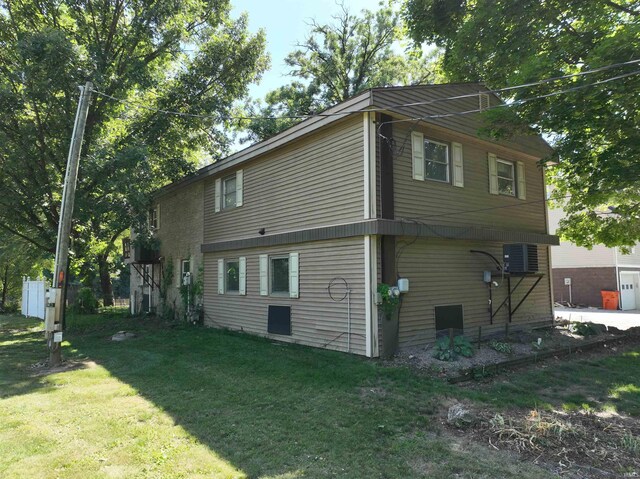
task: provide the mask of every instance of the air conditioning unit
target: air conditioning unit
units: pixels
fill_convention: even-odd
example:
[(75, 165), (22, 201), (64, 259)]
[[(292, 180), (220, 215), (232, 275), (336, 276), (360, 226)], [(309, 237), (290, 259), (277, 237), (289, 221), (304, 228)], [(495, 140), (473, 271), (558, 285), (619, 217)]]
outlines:
[(504, 271), (510, 273), (534, 273), (539, 271), (537, 245), (531, 244), (505, 244), (503, 247)]

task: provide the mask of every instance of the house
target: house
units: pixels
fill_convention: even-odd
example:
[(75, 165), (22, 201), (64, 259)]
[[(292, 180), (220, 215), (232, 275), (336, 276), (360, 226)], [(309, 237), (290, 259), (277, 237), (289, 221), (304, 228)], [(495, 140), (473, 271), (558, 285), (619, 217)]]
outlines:
[[(156, 192), (153, 219), (161, 246), (157, 255), (136, 254), (132, 261), (132, 308), (152, 308), (159, 303), (158, 285), (167, 282), (165, 303), (180, 306), (178, 287), (187, 275), (203, 284), (202, 303), (205, 324), (262, 335), (277, 339), (373, 357), (392, 353), (395, 349), (432, 343), (438, 332), (453, 328), (474, 337), (552, 321), (549, 247), (559, 241), (547, 232), (544, 175), (538, 161), (550, 154), (550, 148), (539, 136), (529, 135), (497, 142), (478, 136), (482, 118), (470, 112), (501, 103), (480, 84), (453, 84), (445, 85), (377, 88), (364, 92), (265, 141), (257, 143)], [(385, 319), (379, 310), (378, 284), (396, 285), (401, 277), (404, 290), (398, 314)], [(511, 248), (511, 272), (503, 268), (504, 247)], [(515, 267), (517, 258), (529, 260), (524, 269)]]
[[(640, 309), (640, 247), (636, 246), (625, 252), (618, 248), (611, 248), (601, 245), (596, 245), (590, 250), (567, 241), (561, 241), (559, 245), (552, 247), (552, 269), (555, 300), (559, 302), (596, 307), (601, 307), (603, 303), (600, 291), (619, 291), (619, 309), (628, 310)], [(555, 232), (564, 214), (561, 208), (549, 210), (550, 231)]]

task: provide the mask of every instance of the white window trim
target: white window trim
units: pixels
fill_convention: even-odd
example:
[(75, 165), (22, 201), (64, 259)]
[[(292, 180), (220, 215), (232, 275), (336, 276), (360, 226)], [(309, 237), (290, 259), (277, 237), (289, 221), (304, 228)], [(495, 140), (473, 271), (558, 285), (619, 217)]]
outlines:
[[(158, 204), (151, 208), (150, 208), (147, 214), (147, 223), (149, 230), (154, 231), (158, 231), (160, 228), (160, 205)], [(152, 225), (152, 214), (155, 213), (155, 225)]]
[(184, 267), (185, 263), (189, 263), (189, 272), (192, 276), (193, 278), (193, 273), (191, 270), (191, 259), (190, 257), (188, 258), (184, 258), (180, 260), (180, 274), (179, 279), (178, 286), (183, 286), (184, 284), (184, 277), (186, 272), (184, 271)]
[[(500, 176), (499, 170), (500, 169), (496, 168), (496, 173), (498, 180), (498, 194), (504, 196), (517, 197), (517, 174), (516, 163), (508, 160), (497, 158), (495, 163), (502, 163), (510, 166), (512, 170), (512, 177), (510, 178)], [(500, 190), (500, 180), (510, 180), (513, 185), (513, 194), (506, 193)]]
[[(224, 271), (224, 293), (226, 294), (239, 295), (241, 290), (240, 283), (240, 257), (234, 258), (225, 258), (223, 263)], [(229, 283), (228, 278), (228, 266), (229, 262), (234, 262), (238, 263), (238, 290), (228, 290)]]
[(289, 254), (276, 254), (268, 256), (268, 291), (270, 296), (279, 297), (289, 297), (291, 289), (290, 286), (290, 282), (288, 279), (287, 285), (288, 290), (286, 292), (282, 291), (276, 292), (273, 291), (273, 281), (272, 276), (273, 272), (272, 261), (279, 259), (285, 259), (289, 260), (288, 278), (290, 280), (291, 273), (291, 269), (290, 258)]
[[(236, 173), (231, 174), (221, 178), (221, 210), (229, 210), (237, 207), (237, 177)], [(227, 181), (233, 179), (236, 183), (236, 190), (234, 190), (234, 195), (235, 197), (233, 205), (227, 206), (225, 201), (226, 197), (226, 190), (225, 186)]]
[[(290, 252), (288, 253), (275, 254), (271, 255), (263, 254), (259, 256), (260, 296), (267, 296), (279, 298), (283, 298), (287, 297), (293, 299), (299, 298), (299, 252)], [(289, 259), (288, 282), (288, 291), (277, 292), (273, 292), (273, 283), (272, 278), (273, 272), (272, 261), (278, 259)]]
[[(434, 181), (442, 183), (451, 183), (451, 148), (449, 143), (439, 141), (426, 138), (424, 138), (423, 148), (424, 166), (424, 180)], [(427, 143), (430, 143), (446, 147), (446, 180), (443, 180), (435, 178), (431, 178), (427, 176), (427, 163), (430, 161), (440, 164), (445, 164), (439, 161), (431, 160), (427, 159), (426, 149)]]

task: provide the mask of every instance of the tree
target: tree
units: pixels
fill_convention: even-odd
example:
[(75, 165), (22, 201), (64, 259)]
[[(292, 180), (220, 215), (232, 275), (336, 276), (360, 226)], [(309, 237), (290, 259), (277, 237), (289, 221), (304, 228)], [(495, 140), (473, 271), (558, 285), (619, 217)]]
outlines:
[(264, 117), (251, 121), (248, 127), (250, 132), (249, 139), (255, 141), (267, 138), (293, 125), (303, 117), (325, 109), (372, 87), (423, 83), (432, 81), (435, 77), (427, 56), (419, 49), (413, 49), (405, 54), (394, 53), (394, 49), (404, 37), (399, 24), (399, 16), (390, 8), (383, 8), (376, 12), (363, 10), (359, 16), (351, 14), (343, 4), (340, 13), (334, 16), (332, 24), (321, 24), (312, 20), (309, 36), (284, 60), (291, 69), (290, 75), (298, 79), (290, 84), (279, 88), (266, 95), (265, 104), (259, 102), (249, 106), (249, 114)]
[[(230, 141), (225, 132), (236, 101), (246, 95), (248, 84), (257, 80), (269, 63), (264, 53), (264, 34), (250, 35), (247, 31), (247, 18), (229, 19), (229, 0), (150, 1), (94, 0), (43, 2), (0, 0), (0, 170), (0, 228), (44, 251), (54, 252), (64, 171), (78, 97), (78, 86), (90, 79), (102, 94), (94, 94), (88, 116), (77, 188), (72, 237), (76, 261), (95, 263), (99, 271), (105, 306), (111, 303), (110, 263), (118, 240), (132, 222), (143, 225), (151, 191), (192, 171), (203, 156), (215, 161), (226, 152)], [(166, 115), (156, 109), (179, 111), (183, 116)], [(108, 96), (127, 101), (118, 102)]]
[[(640, 75), (632, 75), (598, 84), (607, 79), (637, 71), (640, 64), (636, 63), (534, 87), (501, 93), (506, 99), (520, 100), (572, 88), (577, 90), (523, 103), (515, 103), (511, 109), (487, 111), (488, 131), (496, 135), (507, 135), (533, 124), (537, 131), (550, 134), (559, 164), (550, 171), (550, 177), (555, 184), (554, 199), (565, 203), (566, 219), (561, 223), (563, 235), (577, 244), (589, 247), (599, 242), (612, 247), (630, 245), (640, 240), (640, 84)], [(536, 0), (407, 0), (403, 14), (415, 42), (433, 42), (444, 50), (440, 65), (450, 81), (485, 81), (492, 89), (522, 84), (541, 79), (583, 72), (636, 59), (640, 50), (640, 9), (634, 0), (551, 0), (543, 2)]]

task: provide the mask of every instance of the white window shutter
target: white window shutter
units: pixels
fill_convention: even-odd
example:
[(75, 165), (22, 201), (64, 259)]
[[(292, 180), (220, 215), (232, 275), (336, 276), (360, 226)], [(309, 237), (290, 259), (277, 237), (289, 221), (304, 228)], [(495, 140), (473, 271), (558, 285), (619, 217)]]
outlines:
[(218, 259), (218, 294), (224, 294), (225, 288), (224, 281), (225, 283), (225, 274), (224, 259)]
[(259, 269), (260, 291), (260, 296), (268, 296), (268, 255), (259, 255)]
[(239, 260), (239, 295), (246, 295), (246, 257), (240, 257)]
[(415, 131), (411, 133), (412, 145), (412, 153), (413, 175), (413, 179), (423, 181), (424, 179), (425, 160), (424, 155), (424, 134)]
[(241, 169), (236, 172), (236, 206), (238, 207), (243, 205), (243, 170)]
[(176, 279), (176, 286), (179, 288), (182, 284), (182, 261), (179, 257), (176, 261), (176, 275), (175, 273)]
[(221, 208), (221, 189), (222, 185), (221, 183), (221, 179), (216, 179), (215, 182), (215, 212), (219, 212)]
[(159, 230), (160, 228), (160, 204), (157, 204), (156, 209), (156, 229)]
[(521, 161), (517, 161), (517, 195), (519, 199), (526, 199), (526, 192), (525, 169), (525, 164)]
[(497, 159), (496, 155), (492, 153), (488, 153), (488, 160), (489, 182), (489, 193), (497, 195), (499, 194), (498, 180), (497, 165)]
[(453, 174), (453, 185), (457, 187), (464, 187), (464, 179), (463, 156), (463, 149), (460, 143), (453, 142), (452, 145)]
[(289, 294), (291, 298), (299, 298), (299, 253), (289, 253)]

